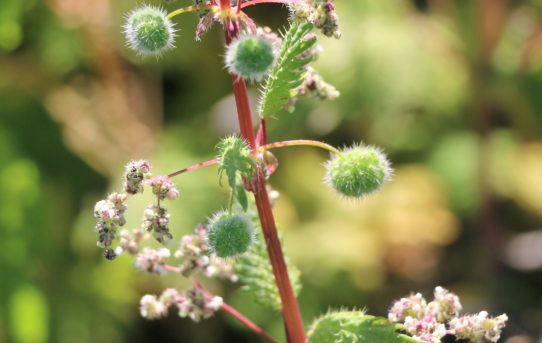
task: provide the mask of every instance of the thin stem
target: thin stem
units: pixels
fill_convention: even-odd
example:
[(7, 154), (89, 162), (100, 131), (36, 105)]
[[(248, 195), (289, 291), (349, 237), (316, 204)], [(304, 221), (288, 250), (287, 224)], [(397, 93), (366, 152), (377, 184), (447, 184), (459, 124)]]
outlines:
[[(271, 337), (267, 332), (254, 323), (249, 319), (238, 311), (226, 303), (224, 301), (221, 308), (226, 312), (231, 315), (254, 332), (262, 337), (266, 341), (270, 343), (279, 343)], [(192, 280), (195, 287), (202, 291), (205, 295), (209, 297), (213, 297), (214, 295), (204, 287), (198, 279), (194, 278)]]
[(278, 343), (278, 341), (274, 340), (270, 335), (261, 328), (255, 324), (246, 317), (232, 307), (226, 303), (223, 303), (221, 308), (226, 312), (235, 318), (251, 330), (262, 337), (266, 342), (273, 343)]
[(171, 19), (176, 16), (185, 13), (187, 13), (195, 11), (208, 10), (212, 11), (217, 9), (217, 7), (213, 5), (199, 5), (195, 6), (189, 6), (178, 9), (169, 13), (166, 17), (166, 18)]
[(177, 171), (167, 175), (168, 178), (171, 178), (181, 174), (203, 168), (210, 165), (217, 164), (219, 161), (218, 157), (214, 159), (210, 160), (193, 165)]
[(241, 4), (241, 8), (245, 8), (251, 6), (259, 4), (269, 3), (286, 4), (294, 3), (296, 1), (294, 0), (253, 0)]
[[(268, 333), (256, 324), (251, 321), (245, 316), (223, 301), (221, 308), (226, 312), (231, 315), (244, 325), (255, 333), (262, 337), (266, 342), (273, 343), (278, 343), (278, 341), (274, 340)], [(214, 295), (204, 287), (198, 279), (193, 278), (193, 283), (195, 287), (202, 291), (205, 295), (209, 297), (213, 297)], [(181, 273), (181, 269), (177, 267), (169, 265), (164, 265), (164, 268), (169, 271), (176, 273)]]
[(262, 151), (270, 149), (287, 147), (294, 146), (312, 146), (324, 149), (336, 155), (340, 156), (341, 152), (334, 147), (326, 143), (318, 141), (310, 140), (298, 139), (300, 140), (294, 140), (275, 142), (264, 145), (258, 149)]

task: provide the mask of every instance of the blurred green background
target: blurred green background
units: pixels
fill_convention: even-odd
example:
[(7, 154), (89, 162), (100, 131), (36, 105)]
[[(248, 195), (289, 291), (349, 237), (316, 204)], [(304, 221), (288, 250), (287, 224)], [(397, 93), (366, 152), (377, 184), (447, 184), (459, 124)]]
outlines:
[[(321, 184), (326, 153), (305, 148), (276, 151), (281, 165), (270, 184), (281, 193), (275, 212), (290, 256), (303, 272), (304, 288), (299, 298), (306, 323), (331, 308), (349, 307), (366, 308), (371, 314), (384, 315), (392, 300), (417, 290), (429, 297), (437, 284), (459, 293), (467, 313), (485, 309), (496, 315), (506, 311), (510, 319), (502, 341), (509, 343), (539, 343), (542, 339), (542, 0), (416, 0), (336, 0), (344, 37), (339, 41), (321, 38), (324, 52), (315, 66), (343, 95), (335, 102), (302, 99), (295, 114), (284, 113), (269, 122), (270, 141), (297, 138), (317, 138), (338, 146), (362, 141), (384, 147), (396, 169), (394, 180), (377, 195), (357, 202), (344, 200)], [(213, 156), (213, 149), (219, 138), (237, 129), (230, 81), (222, 66), (222, 33), (216, 25), (200, 44), (194, 42), (195, 15), (178, 17), (178, 48), (159, 59), (141, 59), (125, 48), (121, 30), (123, 15), (141, 2), (129, 0), (0, 0), (0, 342), (255, 342), (259, 339), (222, 313), (198, 325), (174, 316), (154, 322), (143, 321), (138, 314), (138, 298), (146, 292), (158, 293), (167, 286), (183, 287), (186, 282), (174, 276), (160, 278), (135, 272), (127, 255), (108, 263), (95, 245), (93, 205), (109, 191), (120, 187), (123, 164), (134, 158), (151, 159), (156, 173), (167, 173)], [(182, 197), (171, 206), (174, 236), (188, 233), (228, 199), (218, 184), (214, 167), (176, 178)], [(255, 305), (231, 285), (206, 281), (208, 286), (279, 338), (283, 327), (279, 316)], [(279, 6), (265, 5), (247, 11), (261, 24), (283, 29), (287, 11)], [(130, 202), (129, 227), (138, 225), (145, 198)], [(180, 0), (163, 5), (170, 11), (191, 1)], [(257, 86), (252, 86), (253, 104), (257, 101)]]

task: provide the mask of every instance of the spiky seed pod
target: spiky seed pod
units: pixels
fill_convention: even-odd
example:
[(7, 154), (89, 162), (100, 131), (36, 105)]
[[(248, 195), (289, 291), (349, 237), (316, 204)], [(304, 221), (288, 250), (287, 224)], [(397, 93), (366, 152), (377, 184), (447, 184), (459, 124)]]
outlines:
[(245, 215), (236, 213), (229, 213), (226, 211), (220, 211), (213, 216), (209, 221), (207, 225), (207, 244), (211, 250), (216, 256), (224, 258), (229, 257), (234, 257), (244, 253), (250, 248), (254, 240), (254, 231), (252, 223)]
[(247, 34), (239, 37), (230, 43), (226, 50), (225, 62), (229, 72), (245, 79), (256, 81), (260, 81), (268, 74), (276, 59), (276, 53), (273, 42), (261, 35)]
[(390, 164), (385, 155), (380, 149), (370, 146), (357, 145), (353, 147), (342, 150), (340, 155), (335, 156), (325, 164), (327, 171), (325, 181), (338, 192), (348, 197), (352, 197), (359, 198), (365, 195), (376, 191), (383, 183), (391, 178), (392, 172)]
[(142, 55), (160, 55), (165, 51), (173, 47), (174, 45), (175, 30), (172, 23), (167, 17), (167, 13), (161, 8), (146, 5), (131, 11), (127, 17), (127, 21), (123, 28), (129, 47)]

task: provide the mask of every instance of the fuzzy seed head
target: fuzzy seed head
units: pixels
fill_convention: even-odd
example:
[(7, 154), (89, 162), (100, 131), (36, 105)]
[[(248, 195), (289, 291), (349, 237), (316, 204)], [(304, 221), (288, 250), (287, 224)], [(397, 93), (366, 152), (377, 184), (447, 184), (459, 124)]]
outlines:
[(350, 148), (344, 149), (339, 156), (335, 156), (325, 164), (327, 171), (325, 181), (338, 192), (348, 197), (354, 198), (358, 198), (371, 193), (379, 189), (382, 184), (390, 179), (392, 174), (392, 169), (385, 155), (380, 149), (369, 146), (358, 145)]
[(126, 24), (124, 26), (124, 31), (129, 47), (142, 55), (160, 55), (165, 51), (173, 47), (174, 45), (175, 30), (170, 20), (166, 17), (167, 13), (160, 8), (146, 5), (129, 13)]
[(229, 72), (245, 79), (256, 81), (261, 81), (267, 75), (274, 63), (276, 58), (276, 50), (272, 42), (263, 36), (259, 35), (248, 34), (239, 37), (230, 44), (227, 48), (225, 60), (227, 68)]
[(244, 253), (250, 248), (254, 240), (254, 231), (253, 226), (249, 219), (244, 215), (235, 213), (229, 213), (226, 211), (222, 211), (215, 214), (209, 221), (207, 225), (207, 243), (212, 252), (217, 256), (223, 258), (230, 257), (234, 257)]

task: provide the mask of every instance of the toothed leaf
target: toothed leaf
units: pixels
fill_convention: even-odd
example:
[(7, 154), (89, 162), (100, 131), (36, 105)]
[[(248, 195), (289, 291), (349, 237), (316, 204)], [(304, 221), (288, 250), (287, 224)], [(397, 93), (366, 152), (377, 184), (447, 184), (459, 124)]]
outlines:
[(303, 23), (297, 22), (293, 22), (283, 39), (281, 50), (277, 62), (273, 68), (264, 86), (260, 103), (259, 113), (261, 117), (266, 117), (274, 114), (286, 108), (290, 98), (296, 95), (294, 89), (300, 85), (303, 81), (303, 72), (301, 68), (313, 60), (310, 58), (302, 58), (302, 54), (312, 47), (316, 41), (316, 37), (306, 39), (307, 34), (312, 31), (313, 25), (307, 22)]
[[(261, 234), (259, 234), (250, 250), (237, 259), (235, 265), (235, 271), (239, 278), (239, 280), (242, 285), (241, 290), (253, 296), (254, 300), (261, 305), (277, 310), (281, 310), (281, 302), (271, 265), (268, 256), (265, 243)], [(300, 271), (286, 258), (286, 262), (289, 276), (294, 292), (297, 296), (301, 289), (300, 276)]]
[(310, 343), (373, 343), (377, 342), (382, 343), (421, 343), (413, 338), (397, 332), (401, 325), (391, 323), (386, 319), (364, 314), (362, 311), (341, 311), (339, 312), (331, 312), (315, 320), (311, 326), (308, 335)]

